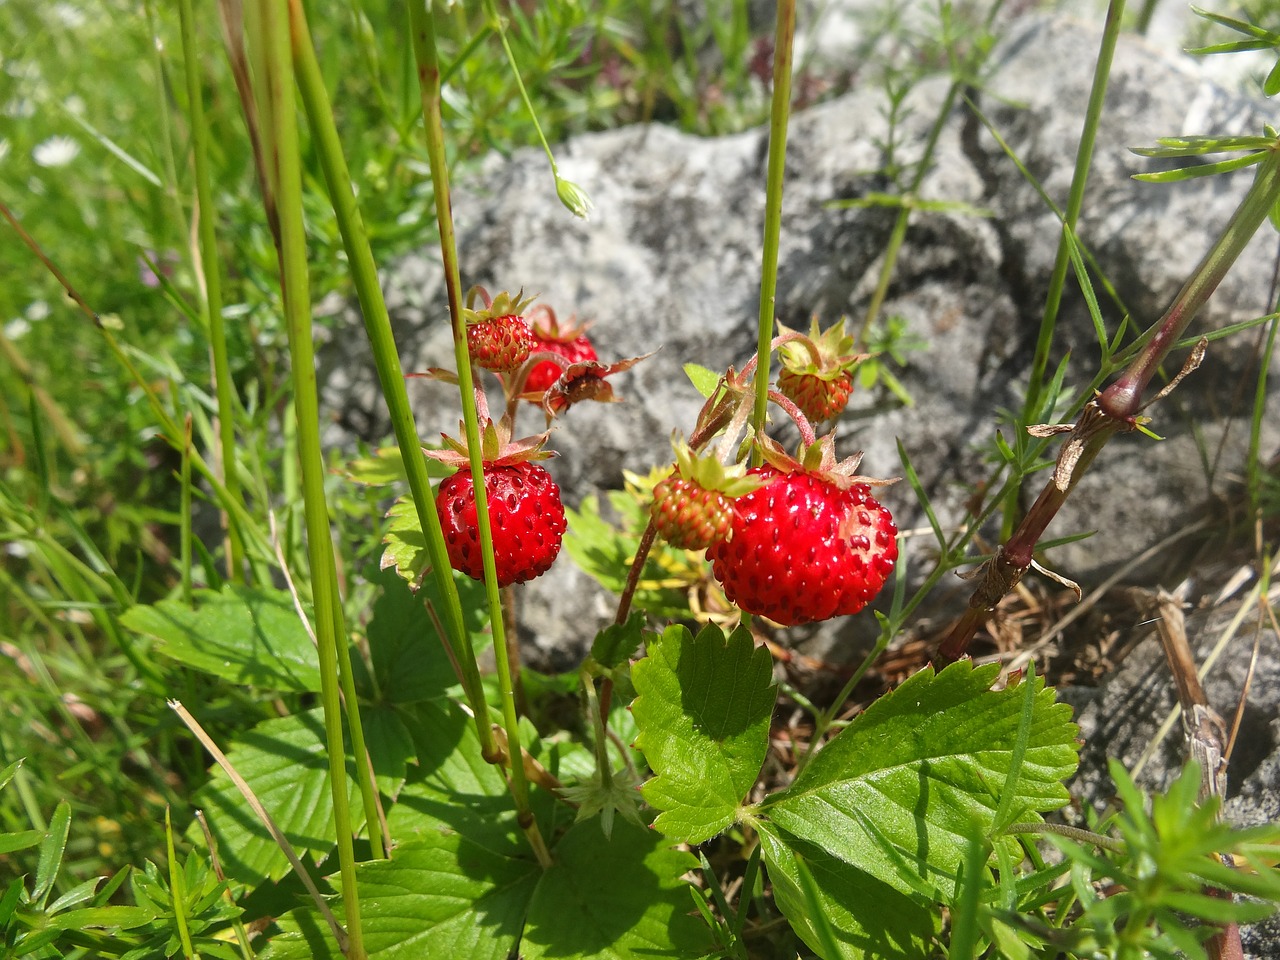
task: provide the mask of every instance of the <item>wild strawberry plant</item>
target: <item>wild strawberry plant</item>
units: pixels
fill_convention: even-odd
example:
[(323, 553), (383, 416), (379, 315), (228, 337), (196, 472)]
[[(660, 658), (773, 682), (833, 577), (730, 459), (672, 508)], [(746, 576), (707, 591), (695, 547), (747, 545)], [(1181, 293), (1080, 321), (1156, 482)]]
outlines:
[[(1111, 434), (1137, 426), (1148, 381), (1232, 257), (1280, 198), (1275, 132), (1256, 139), (1162, 144), (1161, 156), (1247, 149), (1262, 172), (1222, 242), (1118, 380), (1070, 426), (1037, 427), (1036, 440), (1070, 433), (1049, 487), (987, 568), (979, 593), (937, 659), (844, 723), (835, 719), (870, 658), (828, 707), (814, 707), (812, 742), (786, 745), (779, 770), (773, 722), (780, 695), (761, 622), (783, 627), (857, 614), (879, 599), (880, 652), (968, 543), (941, 541), (937, 572), (909, 599), (888, 482), (861, 474), (859, 457), (836, 461), (833, 427), (852, 390), (881, 376), (843, 322), (804, 334), (775, 326), (773, 315), (795, 3), (778, 3), (758, 351), (735, 370), (688, 369), (707, 402), (668, 462), (615, 498), (621, 529), (604, 521), (593, 504), (567, 512), (546, 468), (555, 424), (570, 430), (578, 403), (618, 400), (612, 381), (646, 358), (601, 359), (582, 326), (509, 291), (463, 299), (451, 221), (442, 93), (437, 11), (413, 4), (410, 19), (456, 364), (425, 375), (458, 385), (462, 435), (424, 451), (302, 4), (275, 0), (246, 7), (228, 49), (259, 159), (257, 174), (281, 271), (282, 306), (289, 331), (309, 577), (291, 565), (247, 515), (240, 490), (197, 455), (172, 417), (163, 428), (228, 516), (226, 581), (207, 568), (208, 586), (123, 612), (118, 622), (177, 664), (254, 692), (279, 709), (242, 730), (208, 732), (182, 703), (173, 709), (215, 761), (180, 860), (171, 844), (167, 879), (154, 864), (50, 898), (71, 818), (61, 806), (47, 829), (0, 834), (0, 854), (40, 846), (40, 871), (0, 889), (0, 942), (15, 956), (58, 956), (77, 948), (112, 956), (413, 957), (745, 957), (1114, 956), (1231, 955), (1226, 931), (1271, 909), (1230, 895), (1280, 899), (1272, 827), (1240, 832), (1217, 823), (1215, 801), (1200, 803), (1194, 770), (1150, 808), (1118, 771), (1123, 806), (1114, 833), (1101, 821), (1087, 831), (1056, 823), (1078, 757), (1071, 713), (1034, 669), (1010, 676), (960, 658), (984, 614), (1025, 571), (1055, 509)], [(314, 387), (295, 84), (321, 161), (396, 435), (396, 447), (347, 466), (360, 482), (396, 485), (379, 564), (357, 572), (371, 602), (348, 622), (333, 556)], [(616, 617), (573, 674), (541, 679), (521, 672), (514, 620), (518, 585), (549, 570), (562, 548), (619, 595)], [(486, 2), (474, 48), (491, 36), (516, 65), (500, 10)], [(548, 150), (557, 193), (574, 213), (590, 208), (583, 191), (561, 178)], [(568, 724), (546, 719), (553, 692), (579, 708)], [(130, 878), (134, 905), (108, 903)], [(950, 102), (977, 64), (958, 66)], [(801, 438), (795, 450), (782, 447), (783, 421)], [(201, 224), (211, 224), (209, 190), (200, 189)], [(1081, 261), (1068, 229), (1063, 263)], [(479, 657), (491, 643), (494, 669), (486, 675)], [(922, 491), (905, 456), (906, 488)]]

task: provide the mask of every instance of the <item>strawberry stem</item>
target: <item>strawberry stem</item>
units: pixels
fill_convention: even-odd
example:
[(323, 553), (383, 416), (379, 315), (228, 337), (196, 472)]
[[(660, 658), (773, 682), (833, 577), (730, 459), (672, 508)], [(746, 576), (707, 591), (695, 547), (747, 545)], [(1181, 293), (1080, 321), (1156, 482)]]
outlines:
[(968, 608), (939, 647), (937, 659), (946, 664), (964, 656), (974, 636), (1004, 595), (1014, 588), (1030, 567), (1036, 544), (1098, 453), (1113, 435), (1133, 429), (1148, 385), (1201, 306), (1205, 303), (1280, 198), (1280, 138), (1270, 145), (1249, 190), (1219, 238), (1161, 318), (1148, 329), (1139, 340), (1143, 349), (1110, 387), (1086, 406), (1064, 444), (1054, 474), (1013, 534), (981, 568), (979, 584), (970, 599)]
[[(792, 63), (796, 18), (795, 0), (781, 0), (777, 3), (773, 73), (773, 93), (771, 106), (768, 151), (765, 217), (758, 324), (758, 366), (755, 373), (752, 423), (757, 434), (763, 433), (767, 415), (771, 352), (770, 348), (775, 322), (777, 278), (786, 147), (790, 105)], [(762, 462), (762, 455), (757, 450), (753, 458), (756, 465)]]
[[(513, 682), (513, 670), (519, 668), (509, 658), (503, 622), (503, 607), (498, 587), (472, 373), (467, 346), (455, 232), (453, 224), (442, 115), (441, 74), (432, 16), (422, 4), (412, 3), (410, 9), (413, 43), (420, 87), (430, 170), (433, 184), (460, 393), (476, 507), (486, 593), (509, 758), (509, 784), (517, 812), (517, 818), (541, 866), (550, 867), (551, 859), (530, 806), (528, 782), (523, 768), (519, 725)], [(488, 715), (475, 710), (477, 723), (482, 726)], [(485, 759), (494, 762), (491, 754), (485, 752)], [(491, 733), (481, 743), (493, 741)]]

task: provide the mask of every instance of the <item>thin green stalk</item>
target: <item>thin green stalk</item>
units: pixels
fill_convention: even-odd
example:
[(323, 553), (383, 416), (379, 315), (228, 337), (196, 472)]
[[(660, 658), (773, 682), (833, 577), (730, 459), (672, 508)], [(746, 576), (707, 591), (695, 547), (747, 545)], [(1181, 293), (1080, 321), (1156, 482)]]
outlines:
[(1245, 474), (1251, 509), (1254, 513), (1260, 509), (1261, 491), (1261, 428), (1264, 421), (1270, 365), (1274, 356), (1277, 333), (1280, 321), (1271, 320), (1265, 346), (1260, 363), (1258, 380), (1256, 388)]
[(180, 557), (181, 595), (184, 603), (190, 604), (192, 600), (192, 544), (193, 538), (191, 505), (192, 501), (191, 472), (191, 457), (192, 417), (188, 414), (185, 421), (185, 441), (182, 451), (180, 478)]
[[(229, 497), (240, 499), (241, 491), (237, 467), (235, 436), (235, 400), (223, 320), (219, 256), (215, 229), (216, 217), (212, 194), (208, 155), (208, 132), (205, 120), (191, 0), (179, 0), (182, 43), (190, 114), (197, 196), (196, 218), (198, 223), (201, 275), (204, 281), (203, 309), (209, 334), (218, 417), (219, 441), (224, 484)], [(228, 523), (228, 578), (235, 583), (244, 578), (244, 550), (235, 525)]]
[[(1064, 221), (1074, 236), (1079, 219), (1117, 40), (1126, 0), (1111, 0), (1106, 17), (1103, 36), (1095, 69), (1065, 214)], [(1031, 423), (1037, 421), (1061, 297), (1064, 290), (1070, 258), (1070, 246), (1065, 230), (1060, 240), (1043, 313), (1023, 407), (1023, 423)]]
[[(363, 960), (364, 954), (352, 829), (348, 801), (342, 709), (338, 680), (338, 646), (345, 637), (324, 487), (325, 469), (320, 442), (318, 398), (313, 345), (306, 240), (302, 211), (301, 167), (286, 0), (271, 0), (260, 7), (260, 51), (266, 70), (261, 76), (264, 127), (273, 131), (274, 149), (266, 153), (280, 231), (279, 255), (284, 313), (287, 326), (314, 608), (331, 790), (350, 957)], [(358, 716), (358, 701), (347, 702), (349, 715)], [(352, 744), (357, 758), (365, 756), (361, 745)], [(372, 835), (377, 819), (369, 823)]]
[(169, 807), (166, 804), (165, 815), (166, 849), (167, 855), (172, 911), (182, 947), (184, 957), (194, 960), (198, 960), (199, 954), (195, 952), (191, 939), (186, 912), (186, 892), (183, 869), (178, 865), (173, 836)]
[(559, 199), (576, 216), (585, 219), (593, 207), (589, 197), (576, 185), (560, 177), (555, 159), (546, 139), (522, 79), (502, 21), (492, 0), (485, 0), (485, 8), (498, 35), (519, 92), (533, 123), (535, 131), (548, 159)]
[[(777, 278), (787, 135), (790, 110), (792, 64), (796, 19), (795, 0), (780, 0), (777, 4), (773, 72), (773, 95), (771, 104), (761, 285), (758, 320), (757, 365), (754, 382), (754, 403), (751, 422), (756, 434), (763, 433), (767, 415), (768, 387), (771, 374), (771, 346), (775, 322)], [(756, 464), (762, 463), (762, 453), (758, 446), (752, 456)]]
[(941, 134), (949, 118), (963, 82), (957, 78), (950, 85), (941, 107), (936, 116), (910, 186), (898, 211), (886, 248), (876, 287), (873, 293), (865, 316), (857, 334), (856, 344), (865, 345), (870, 330), (878, 317), (891, 284), (898, 256), (903, 245), (916, 198), (925, 177), (932, 167), (932, 158)]
[(551, 859), (530, 806), (527, 780), (524, 774), (512, 672), (519, 667), (510, 662), (503, 626), (503, 612), (494, 559), (473, 379), (464, 326), (460, 273), (452, 215), (442, 116), (441, 73), (432, 15), (422, 2), (410, 3), (413, 42), (421, 91), (428, 155), (433, 184), (458, 378), (477, 512), (477, 524), (482, 552), (484, 577), (508, 753), (510, 784), (519, 822), (541, 865), (550, 867)]
[(443, 611), (446, 628), (441, 637), (449, 646), (475, 720), (484, 756), (495, 757), (499, 754), (488, 718), (486, 697), (470, 635), (465, 627), (459, 596), (453, 577), (421, 444), (411, 408), (395, 341), (364, 224), (351, 185), (351, 179), (334, 122), (332, 110), (300, 0), (289, 0), (297, 81), (347, 255), (379, 378), (406, 471), (415, 508), (426, 539), (432, 573), (443, 600)]

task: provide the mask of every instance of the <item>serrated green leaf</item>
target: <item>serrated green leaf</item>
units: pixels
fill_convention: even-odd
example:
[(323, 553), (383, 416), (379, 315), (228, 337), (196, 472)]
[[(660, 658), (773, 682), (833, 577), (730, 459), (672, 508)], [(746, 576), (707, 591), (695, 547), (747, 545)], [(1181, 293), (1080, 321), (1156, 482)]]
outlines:
[[(513, 954), (529, 904), (542, 871), (515, 843), (497, 849), (458, 834), (435, 833), (398, 845), (393, 859), (368, 862), (356, 866), (366, 955), (377, 960), (503, 960)], [(343, 957), (322, 921), (311, 910), (298, 910), (280, 919), (282, 931), (259, 956), (264, 960), (305, 960)]]
[(687, 363), (682, 367), (692, 385), (704, 398), (709, 399), (715, 391), (721, 379), (721, 374), (695, 363)]
[(689, 897), (682, 875), (698, 865), (692, 854), (672, 849), (659, 835), (626, 820), (616, 820), (611, 840), (604, 841), (597, 823), (585, 822), (571, 827), (553, 850), (554, 865), (542, 874), (530, 904), (519, 955), (527, 960), (640, 960), (644, 958), (701, 958), (710, 950), (710, 933), (702, 922), (690, 914)]
[[(322, 711), (317, 709), (263, 722), (240, 736), (227, 752), (229, 761), (244, 778), (300, 856), (311, 854), (321, 860), (336, 842), (332, 820), (332, 804)], [(216, 840), (223, 868), (230, 879), (252, 886), (266, 877), (277, 881), (289, 871), (288, 860), (220, 767), (196, 794), (193, 805), (204, 810)], [(404, 782), (407, 762), (414, 749), (405, 727), (390, 708), (365, 708), (361, 715), (379, 789), (393, 796)], [(348, 756), (347, 765), (353, 830), (363, 826), (363, 807), (360, 803), (353, 760)], [(194, 841), (200, 834), (194, 827), (190, 834)]]
[[(776, 825), (907, 894), (921, 894), (948, 901), (955, 892), (954, 868), (962, 861), (975, 826), (989, 833), (1012, 758), (1023, 709), (1023, 691), (1016, 688), (994, 691), (989, 688), (998, 675), (998, 664), (976, 668), (962, 661), (937, 674), (928, 667), (873, 704), (816, 755), (788, 790), (767, 800), (763, 811)], [(1053, 692), (1037, 677), (1037, 693), (1020, 775), (1009, 800), (1010, 814), (1029, 821), (1069, 800), (1064, 782), (1076, 769), (1076, 730), (1067, 705), (1055, 703)]]
[(179, 662), (230, 681), (266, 689), (311, 692), (320, 691), (320, 676), (315, 648), (287, 592), (227, 584), (221, 592), (198, 591), (196, 608), (178, 601), (164, 600), (152, 606), (135, 606), (122, 615), (121, 620), (128, 628), (159, 640), (159, 651)]
[[(382, 701), (408, 703), (441, 697), (457, 680), (435, 622), (426, 610), (429, 603), (438, 611), (444, 606), (434, 578), (428, 577), (415, 593), (401, 577), (389, 570), (369, 572), (369, 580), (381, 586), (367, 630), (369, 652)], [(486, 629), (487, 619), (482, 584), (462, 575), (455, 575), (463, 612), (463, 620), (477, 650), (483, 649), (492, 639)]]
[(388, 812), (389, 832), (400, 841), (442, 832), (456, 832), (489, 846), (501, 843), (516, 843), (519, 833), (508, 788), (498, 768), (483, 760), (473, 721), (455, 704), (446, 701), (420, 703), (413, 708), (409, 728), (417, 746), (418, 762), (401, 790), (396, 804)]
[(903, 960), (933, 956), (933, 942), (941, 927), (941, 912), (933, 905), (901, 893), (894, 888), (770, 824), (760, 823), (759, 837), (775, 900), (797, 934), (815, 951), (820, 950), (820, 934), (803, 891), (796, 858), (802, 856), (818, 888), (821, 912), (837, 939), (838, 953), (830, 957), (826, 951), (819, 953), (827, 960), (882, 960)]
[(423, 572), (429, 565), (430, 559), (425, 536), (422, 530), (415, 504), (410, 494), (405, 494), (394, 502), (387, 514), (389, 522), (383, 540), (385, 547), (381, 562), (382, 569), (394, 568), (397, 574), (411, 584), (417, 584)]
[(641, 788), (645, 799), (660, 812), (653, 826), (670, 837), (693, 844), (708, 840), (737, 821), (744, 798), (755, 782), (767, 751), (769, 723), (776, 697), (771, 658), (766, 648), (757, 648), (749, 631), (741, 626), (726, 639), (718, 626), (708, 625), (695, 637), (684, 626), (672, 626), (648, 646), (648, 655), (632, 667), (632, 678), (638, 695), (631, 708), (640, 732), (636, 742), (656, 775)]
[(623, 663), (634, 654), (641, 644), (646, 617), (641, 611), (633, 611), (624, 624), (612, 624), (599, 632), (593, 642), (591, 655), (599, 664), (607, 669), (611, 669)]

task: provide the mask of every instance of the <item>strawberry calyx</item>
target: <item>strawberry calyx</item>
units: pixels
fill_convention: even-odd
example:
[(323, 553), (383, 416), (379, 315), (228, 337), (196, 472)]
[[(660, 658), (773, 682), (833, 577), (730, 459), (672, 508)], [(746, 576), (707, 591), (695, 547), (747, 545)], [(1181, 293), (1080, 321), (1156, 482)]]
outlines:
[(605, 378), (629, 369), (650, 356), (653, 352), (636, 357), (628, 358), (608, 365), (597, 360), (579, 361), (568, 365), (559, 379), (550, 386), (541, 397), (541, 404), (548, 418), (553, 418), (577, 403), (587, 400), (599, 402), (620, 402), (621, 398), (616, 396), (611, 385)]
[(485, 305), (483, 309), (476, 309), (469, 304), (463, 311), (464, 322), (469, 326), (494, 320), (503, 317), (514, 316), (523, 318), (523, 314), (536, 297), (523, 297), (523, 289), (513, 296), (503, 290), (491, 299), (483, 288), (477, 287), (468, 293), (468, 304), (473, 303), (477, 294)]
[[(505, 417), (497, 423), (490, 419), (482, 420), (480, 433), (482, 461), (486, 467), (508, 466), (557, 456), (555, 451), (545, 449), (544, 445), (549, 437), (549, 431), (530, 437), (512, 441), (510, 423)], [(445, 449), (432, 450), (424, 448), (424, 454), (439, 462), (457, 469), (470, 468), (470, 451), (466, 442), (441, 434)]]
[(896, 482), (899, 478), (883, 479), (857, 474), (864, 453), (860, 451), (837, 462), (834, 449), (835, 433), (828, 433), (811, 444), (802, 443), (797, 457), (790, 456), (779, 443), (766, 435), (758, 434), (756, 439), (766, 463), (781, 473), (803, 472), (813, 475), (844, 491), (858, 484), (874, 487), (886, 486)]
[(545, 304), (539, 304), (530, 310), (527, 317), (534, 335), (543, 341), (568, 344), (585, 335), (591, 325), (590, 321), (578, 322), (575, 314), (565, 321), (561, 322), (553, 308)]
[(674, 469), (654, 487), (650, 515), (657, 532), (674, 547), (691, 550), (703, 550), (729, 536), (732, 526), (733, 501), (764, 486), (765, 478), (747, 474), (746, 465), (726, 466), (713, 456), (698, 457), (686, 443), (672, 438), (676, 459)]
[(791, 330), (779, 323), (781, 334), (775, 341), (784, 370), (796, 375), (808, 375), (827, 381), (835, 381), (852, 372), (871, 355), (855, 351), (855, 337), (846, 333), (844, 318), (823, 332), (815, 315), (808, 335)]

